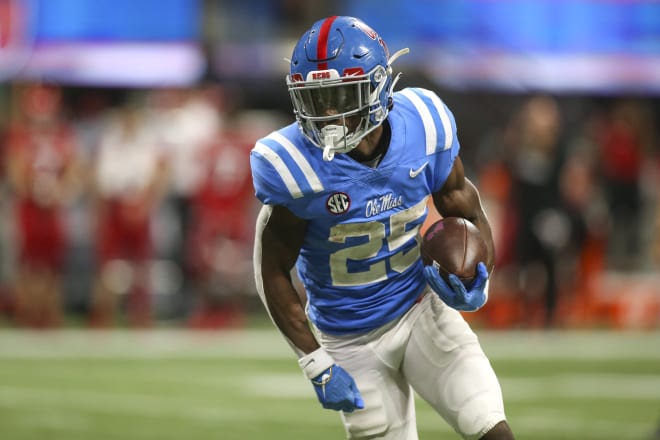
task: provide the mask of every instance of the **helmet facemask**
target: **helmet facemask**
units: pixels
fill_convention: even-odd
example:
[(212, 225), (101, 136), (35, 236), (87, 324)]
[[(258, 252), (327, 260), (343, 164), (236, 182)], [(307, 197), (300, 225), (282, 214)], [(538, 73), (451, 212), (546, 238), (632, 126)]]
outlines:
[(297, 77), (287, 76), (287, 84), (296, 117), (305, 136), (313, 143), (324, 150), (323, 157), (326, 161), (332, 160), (334, 154), (348, 152), (355, 148), (364, 137), (380, 125), (387, 116), (389, 101), (391, 97), (393, 82), (391, 76), (391, 68), (379, 65), (365, 74), (340, 76), (336, 70), (312, 71), (307, 76), (307, 80)]

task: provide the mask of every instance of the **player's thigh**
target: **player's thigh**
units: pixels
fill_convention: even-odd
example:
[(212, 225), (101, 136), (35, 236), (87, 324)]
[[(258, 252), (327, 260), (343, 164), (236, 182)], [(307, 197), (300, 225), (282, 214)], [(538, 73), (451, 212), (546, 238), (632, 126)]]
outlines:
[(480, 346), (477, 338), (460, 314), (447, 306), (434, 295), (429, 293), (422, 302), (422, 311), (411, 334), (403, 364), (403, 372), (414, 389), (458, 432), (466, 438), (479, 438), (496, 424), (504, 419), (503, 401), (499, 383), (491, 366)]
[(342, 417), (349, 439), (378, 438), (397, 440), (416, 440), (417, 436), (415, 427), (414, 398), (412, 390), (398, 369), (393, 368), (383, 361), (382, 353), (378, 353), (378, 348), (372, 344), (357, 344), (349, 347), (344, 344), (340, 347), (324, 338), (324, 345), (335, 361), (352, 375), (364, 400), (365, 408), (351, 413), (343, 413)]

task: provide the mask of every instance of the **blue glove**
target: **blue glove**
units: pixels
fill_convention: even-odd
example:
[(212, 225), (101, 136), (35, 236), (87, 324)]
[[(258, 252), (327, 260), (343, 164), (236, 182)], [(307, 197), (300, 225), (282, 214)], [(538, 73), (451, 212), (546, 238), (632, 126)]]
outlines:
[(424, 267), (424, 275), (429, 285), (448, 306), (460, 311), (475, 311), (484, 305), (487, 299), (487, 282), (489, 277), (487, 269), (484, 263), (480, 262), (477, 266), (476, 275), (469, 289), (463, 283), (455, 274), (448, 274), (448, 282), (441, 277), (437, 269), (432, 265)]
[(340, 411), (348, 412), (352, 412), (356, 409), (364, 409), (364, 402), (352, 376), (335, 363), (319, 375), (311, 380), (319, 400), (324, 408)]

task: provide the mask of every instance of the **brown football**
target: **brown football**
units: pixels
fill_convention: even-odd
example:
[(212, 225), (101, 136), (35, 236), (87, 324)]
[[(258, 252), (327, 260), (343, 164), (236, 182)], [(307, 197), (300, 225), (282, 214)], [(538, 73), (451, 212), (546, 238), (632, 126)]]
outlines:
[(455, 217), (447, 217), (432, 224), (424, 234), (421, 246), (421, 254), (424, 265), (432, 265), (436, 261), (440, 275), (446, 280), (449, 273), (457, 275), (465, 284), (469, 284), (476, 275), (476, 267), (479, 262), (486, 263), (488, 252), (486, 243), (476, 226), (463, 218)]

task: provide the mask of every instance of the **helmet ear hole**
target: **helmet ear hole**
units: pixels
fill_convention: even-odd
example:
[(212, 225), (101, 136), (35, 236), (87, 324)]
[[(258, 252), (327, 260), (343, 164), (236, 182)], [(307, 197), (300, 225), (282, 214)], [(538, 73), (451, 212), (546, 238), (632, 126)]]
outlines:
[(386, 75), (385, 70), (382, 66), (378, 66), (375, 71), (373, 75), (373, 77), (374, 81), (378, 83), (382, 82), (385, 76)]

